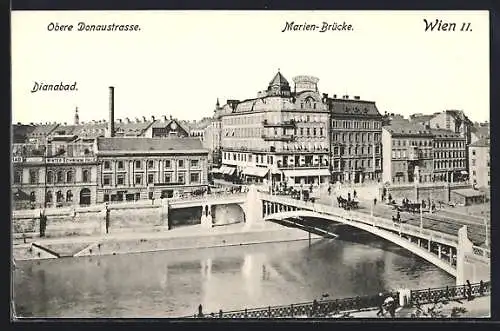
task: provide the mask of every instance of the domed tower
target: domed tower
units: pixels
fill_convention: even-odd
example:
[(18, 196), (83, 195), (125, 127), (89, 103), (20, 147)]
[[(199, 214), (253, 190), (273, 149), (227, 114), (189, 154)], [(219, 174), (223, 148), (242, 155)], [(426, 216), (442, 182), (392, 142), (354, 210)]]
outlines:
[(78, 111), (78, 107), (75, 108), (74, 123), (75, 125), (79, 125), (79, 118)]
[(291, 95), (291, 89), (289, 83), (284, 76), (280, 73), (279, 69), (278, 68), (278, 72), (274, 77), (269, 84), (267, 91), (268, 96), (285, 96), (287, 97)]

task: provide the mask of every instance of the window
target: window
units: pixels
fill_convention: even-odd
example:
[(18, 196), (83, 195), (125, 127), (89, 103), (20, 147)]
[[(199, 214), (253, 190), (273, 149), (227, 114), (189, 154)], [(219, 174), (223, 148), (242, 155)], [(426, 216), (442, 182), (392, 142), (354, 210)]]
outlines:
[(142, 162), (140, 160), (136, 160), (135, 163), (135, 168), (137, 169), (141, 169), (142, 167)]
[(37, 175), (37, 171), (35, 170), (30, 170), (29, 173), (29, 180), (30, 184), (36, 184), (38, 181)]
[(109, 161), (105, 161), (104, 164), (104, 169), (110, 169), (111, 168), (110, 163)]
[(170, 183), (171, 181), (171, 174), (165, 174), (164, 177), (164, 182), (166, 183)]
[(109, 200), (109, 194), (104, 194), (104, 202), (110, 201)]
[(83, 170), (82, 177), (82, 181), (85, 182), (89, 182), (89, 170)]
[(154, 168), (154, 161), (153, 160), (149, 160), (148, 163), (148, 169), (150, 169)]
[(184, 184), (185, 178), (184, 179), (184, 174), (178, 174), (178, 183)]
[(118, 161), (118, 166), (117, 166), (119, 170), (123, 170), (124, 168), (124, 162), (122, 161)]
[(190, 176), (190, 182), (193, 183), (199, 183), (199, 179), (200, 179), (199, 173), (191, 173)]
[(320, 136), (323, 136), (323, 128), (320, 128)]
[(49, 191), (47, 191), (45, 201), (48, 203), (52, 202), (52, 193), (49, 189)]
[(135, 177), (135, 184), (138, 185), (142, 185), (142, 175), (140, 174), (136, 174)]
[(306, 135), (309, 136), (310, 136), (310, 128), (306, 128)]
[(110, 175), (107, 175), (103, 176), (103, 185), (109, 186), (110, 184), (111, 186), (111, 177)]
[[(178, 167), (180, 168), (184, 168), (184, 160), (178, 160)], [(235, 160), (235, 158), (236, 154), (233, 154)]]
[[(171, 168), (171, 160), (165, 160), (165, 168)], [(224, 153), (224, 157), (226, 160), (227, 156), (226, 158), (226, 153)]]
[(73, 195), (71, 191), (69, 189), (66, 194), (66, 201), (69, 202), (73, 201)]
[(73, 182), (73, 176), (72, 171), (68, 171), (66, 174), (66, 182), (69, 183)]
[(148, 174), (148, 184), (152, 184), (154, 181), (154, 174)]
[(53, 184), (53, 175), (52, 171), (48, 171), (47, 174), (47, 183), (51, 184), (52, 182)]
[(472, 166), (475, 166), (476, 164), (476, 159), (472, 159)]
[(56, 196), (56, 202), (58, 202), (58, 203), (63, 201), (63, 195), (61, 191), (57, 191)]
[(472, 155), (475, 156), (476, 155), (476, 151), (474, 148), (472, 151)]
[(58, 171), (57, 174), (57, 183), (62, 183), (64, 180), (64, 176), (62, 171)]
[(117, 175), (117, 185), (124, 185), (124, 181), (125, 179), (124, 175)]
[(315, 128), (313, 128), (313, 135), (316, 136), (317, 134), (317, 129)]
[(149, 199), (152, 200), (154, 196), (154, 192), (149, 192), (148, 195)]
[(300, 135), (303, 136), (304, 135), (304, 131), (303, 128), (300, 128)]

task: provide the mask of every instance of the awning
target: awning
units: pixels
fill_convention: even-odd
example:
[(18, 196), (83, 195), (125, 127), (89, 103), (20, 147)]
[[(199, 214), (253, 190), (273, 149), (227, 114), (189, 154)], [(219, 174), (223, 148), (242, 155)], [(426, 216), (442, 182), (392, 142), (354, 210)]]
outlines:
[(477, 191), (473, 189), (455, 189), (457, 190), (453, 190), (452, 192), (465, 197), (472, 197), (485, 196), (485, 193), (480, 191)]
[(469, 173), (467, 171), (463, 170), (461, 172), (462, 175), (466, 175)]
[(268, 168), (256, 167), (246, 167), (243, 171), (242, 173), (245, 175), (251, 176), (262, 177), (266, 176), (269, 170)]
[(330, 176), (330, 173), (328, 169), (297, 169), (293, 170), (285, 170), (283, 171), (285, 176), (288, 177), (296, 177), (317, 176)]
[(220, 171), (221, 173), (220, 168), (213, 168), (209, 171), (212, 173), (220, 173)]
[(219, 173), (221, 173), (227, 175), (232, 175), (234, 173), (235, 169), (235, 168), (223, 165), (219, 168)]

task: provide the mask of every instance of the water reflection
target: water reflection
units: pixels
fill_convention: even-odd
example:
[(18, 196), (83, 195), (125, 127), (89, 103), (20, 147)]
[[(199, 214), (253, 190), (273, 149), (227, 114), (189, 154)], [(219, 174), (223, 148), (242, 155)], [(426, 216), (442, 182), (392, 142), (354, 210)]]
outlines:
[(383, 290), (390, 290), (402, 287), (419, 288), (454, 284), (454, 280), (447, 274), (419, 258), (389, 243), (369, 237), (345, 240), (315, 240), (309, 248), (307, 241), (220, 248), (110, 256), (51, 260), (36, 262), (19, 262), (15, 274), (15, 298), (17, 313), (22, 316), (52, 317), (172, 317), (194, 314), (201, 302), (205, 312), (239, 309), (249, 307), (286, 304), (317, 299), (327, 292), (330, 297), (346, 297), (376, 293)]

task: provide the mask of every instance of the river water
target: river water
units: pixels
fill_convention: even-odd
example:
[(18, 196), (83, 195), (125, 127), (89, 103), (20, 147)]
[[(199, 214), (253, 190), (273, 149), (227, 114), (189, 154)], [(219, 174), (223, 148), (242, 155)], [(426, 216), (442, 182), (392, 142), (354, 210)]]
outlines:
[(352, 238), (313, 240), (310, 247), (308, 241), (301, 241), (245, 246), (94, 257), (66, 258), (51, 260), (17, 262), (14, 278), (14, 297), (17, 315), (21, 317), (176, 317), (192, 315), (198, 311), (198, 305), (202, 304), (204, 313), (275, 305), (283, 305), (320, 299), (325, 293), (331, 298), (339, 298), (375, 294), (381, 291), (409, 288), (416, 289), (450, 285), (454, 285), (454, 278), (420, 258), (390, 243), (367, 234), (356, 233)]

